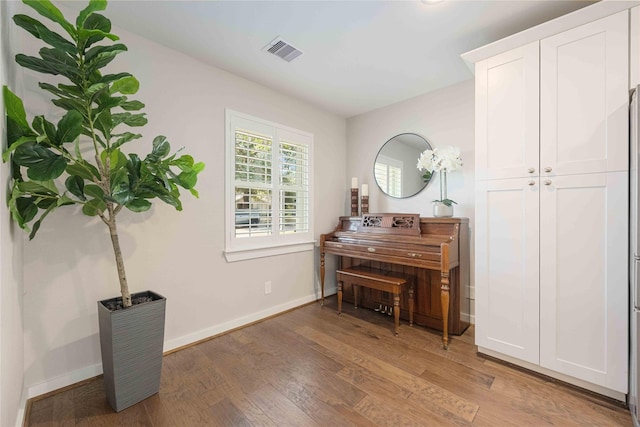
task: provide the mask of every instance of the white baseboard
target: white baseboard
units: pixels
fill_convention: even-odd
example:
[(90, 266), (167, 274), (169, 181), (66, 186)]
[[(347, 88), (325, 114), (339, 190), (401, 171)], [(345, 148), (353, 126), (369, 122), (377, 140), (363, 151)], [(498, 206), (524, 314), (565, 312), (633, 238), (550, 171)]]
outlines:
[(26, 423), (25, 417), (26, 413), (26, 404), (27, 400), (26, 393), (26, 389), (23, 389), (22, 395), (20, 401), (16, 418), (15, 426), (18, 427), (22, 427), (27, 424)]
[(27, 388), (26, 399), (30, 399), (62, 388), (90, 378), (92, 378), (102, 374), (102, 364), (96, 364), (75, 370), (69, 373), (46, 381), (29, 387)]
[(626, 402), (626, 394), (618, 391), (614, 390), (579, 379), (534, 364), (485, 348), (478, 346), (478, 352), (513, 364), (530, 370), (565, 382), (593, 392), (622, 402)]
[(220, 324), (164, 342), (164, 352), (173, 350), (213, 336), (241, 327), (266, 318), (317, 300), (318, 296), (313, 294), (278, 305), (259, 312), (254, 313)]
[[(167, 352), (222, 333), (241, 327), (266, 318), (317, 300), (319, 296), (314, 293), (304, 297), (294, 300), (254, 313), (180, 337), (169, 340), (164, 342), (164, 351)], [(99, 375), (103, 373), (101, 364), (97, 364), (77, 369), (67, 374), (27, 387), (23, 393), (23, 398), (19, 409), (18, 420), (22, 420), (25, 414), (27, 400), (68, 386)], [(331, 295), (331, 289), (325, 290), (325, 295)], [(22, 421), (21, 422), (16, 425), (22, 425)]]

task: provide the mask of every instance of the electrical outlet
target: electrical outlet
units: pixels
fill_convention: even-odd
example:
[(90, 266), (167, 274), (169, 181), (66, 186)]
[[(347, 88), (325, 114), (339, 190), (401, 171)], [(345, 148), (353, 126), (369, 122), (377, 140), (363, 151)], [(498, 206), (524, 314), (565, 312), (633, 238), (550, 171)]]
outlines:
[(270, 294), (271, 294), (272, 290), (272, 282), (270, 281), (266, 281), (264, 284), (264, 291), (265, 295)]

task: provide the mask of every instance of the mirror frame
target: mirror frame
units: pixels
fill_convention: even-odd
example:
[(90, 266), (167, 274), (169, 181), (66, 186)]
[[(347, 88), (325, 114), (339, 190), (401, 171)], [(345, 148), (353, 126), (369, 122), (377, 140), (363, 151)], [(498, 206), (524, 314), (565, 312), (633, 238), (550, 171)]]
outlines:
[(396, 138), (406, 135), (419, 138), (424, 141), (424, 146), (418, 153), (413, 160), (411, 167), (415, 169), (416, 173), (418, 173), (422, 179), (423, 172), (419, 171), (416, 166), (418, 161), (419, 155), (425, 150), (433, 148), (429, 141), (424, 137), (416, 133), (408, 132), (404, 132), (394, 136), (385, 142), (379, 150), (374, 160), (373, 171), (374, 179), (381, 192), (387, 196), (397, 199), (401, 199), (410, 198), (420, 193), (430, 183), (433, 178), (433, 176), (427, 181), (422, 181), (423, 183), (418, 190), (410, 194), (404, 194), (397, 196), (390, 194), (386, 191), (382, 187), (378, 181), (376, 174), (376, 165), (381, 154), (386, 147), (389, 148), (388, 144), (395, 142)]

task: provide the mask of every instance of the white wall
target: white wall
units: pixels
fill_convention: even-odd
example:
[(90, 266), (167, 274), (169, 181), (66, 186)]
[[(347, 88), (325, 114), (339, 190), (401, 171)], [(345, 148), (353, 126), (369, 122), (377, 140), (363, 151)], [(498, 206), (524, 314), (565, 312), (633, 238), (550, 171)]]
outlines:
[[(141, 81), (141, 88), (136, 97), (146, 103), (149, 123), (141, 132), (146, 136), (134, 151), (146, 153), (154, 136), (162, 134), (167, 136), (174, 149), (185, 144), (188, 153), (207, 165), (198, 182), (199, 200), (186, 193), (183, 199), (184, 211), (178, 212), (159, 201), (148, 213), (134, 214), (124, 210), (118, 218), (120, 237), (131, 291), (152, 289), (167, 297), (165, 351), (313, 300), (318, 296), (317, 250), (227, 264), (224, 258), (224, 109), (228, 108), (313, 133), (315, 156), (315, 235), (332, 230), (344, 209), (342, 197), (346, 179), (346, 120), (193, 59), (127, 32), (113, 28), (130, 50), (115, 60), (111, 71), (129, 71)], [(25, 382), (31, 397), (101, 373), (97, 326), (96, 301), (117, 295), (119, 291), (116, 271), (106, 227), (97, 220), (91, 220), (72, 208), (59, 210), (47, 218), (35, 239), (26, 243), (24, 252), (25, 288), (24, 306)], [(40, 90), (25, 89), (31, 108), (51, 108)], [(25, 85), (34, 86), (41, 77), (25, 71)], [(264, 283), (269, 279), (273, 285), (272, 295), (264, 295)]]
[[(369, 183), (369, 195), (370, 212), (395, 212), (418, 213), (422, 216), (433, 216), (432, 201), (440, 198), (439, 189), (439, 176), (434, 177), (426, 189), (413, 197), (405, 199), (395, 199), (383, 194), (375, 183), (373, 172), (373, 166), (377, 152), (386, 141), (399, 133), (416, 133), (426, 138), (435, 147), (451, 145), (460, 147), (464, 165), (462, 169), (448, 174), (448, 197), (458, 202), (454, 207), (454, 216), (470, 218), (471, 229), (471, 295), (473, 299), (474, 256), (473, 252), (474, 220), (474, 80), (470, 80), (348, 119), (347, 124), (347, 176), (358, 177), (359, 183)], [(474, 306), (472, 300), (471, 309), (472, 321), (474, 314)]]
[[(2, 163), (0, 167), (0, 223), (0, 426), (9, 426), (21, 423), (23, 412), (19, 409), (24, 406), (23, 393), (23, 360), (24, 356), (22, 315), (23, 305), (21, 242), (21, 236), (15, 238), (9, 213), (5, 207), (10, 171), (9, 165)], [(10, 18), (12, 14), (12, 3), (0, 2), (0, 86), (7, 85), (15, 91), (15, 69), (9, 50), (9, 46), (13, 40), (9, 28)], [(6, 149), (5, 115), (4, 108), (0, 104), (0, 134), (1, 150)]]

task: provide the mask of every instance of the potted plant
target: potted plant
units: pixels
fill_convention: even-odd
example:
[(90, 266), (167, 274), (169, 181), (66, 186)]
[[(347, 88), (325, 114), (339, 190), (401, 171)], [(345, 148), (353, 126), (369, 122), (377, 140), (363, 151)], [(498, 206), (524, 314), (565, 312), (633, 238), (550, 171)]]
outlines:
[(55, 77), (39, 83), (39, 87), (53, 96), (52, 103), (60, 109), (61, 119), (55, 123), (38, 114), (29, 122), (21, 99), (4, 86), (3, 91), (6, 114), (8, 148), (3, 154), (3, 161), (12, 161), (13, 178), (8, 205), (13, 218), (33, 239), (46, 216), (62, 206), (76, 206), (91, 219), (97, 218), (106, 225), (113, 246), (121, 296), (98, 302), (100, 335), (106, 393), (111, 405), (117, 412), (159, 391), (162, 356), (165, 298), (149, 290), (132, 295), (129, 290), (116, 222), (117, 215), (125, 208), (133, 213), (150, 210), (152, 200), (157, 198), (181, 211), (180, 186), (198, 197), (194, 187), (204, 166), (185, 154), (170, 153), (170, 144), (164, 136), (157, 136), (153, 141), (149, 155), (141, 156), (124, 149), (143, 136), (129, 128), (143, 127), (147, 122), (143, 103), (128, 96), (137, 93), (139, 82), (129, 72), (103, 73), (103, 69), (128, 48), (111, 31), (111, 21), (98, 12), (106, 8), (107, 0), (92, 0), (78, 15), (73, 25), (49, 0), (23, 0), (23, 2), (56, 26), (49, 27), (30, 16), (19, 14), (13, 17), (14, 22), (44, 43), (37, 57), (18, 54), (15, 59), (23, 67)]
[(440, 199), (433, 201), (434, 205), (434, 217), (453, 217), (453, 204), (458, 204), (453, 200), (448, 198), (447, 193), (447, 173), (461, 168), (463, 164), (460, 155), (460, 149), (456, 147), (448, 146), (446, 147), (430, 149), (423, 151), (418, 159), (417, 168), (425, 173), (423, 178), (427, 183), (434, 172), (440, 172)]

